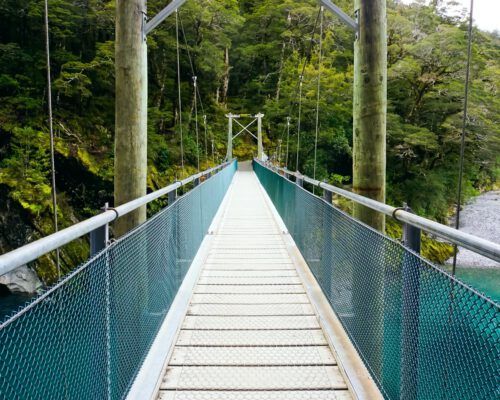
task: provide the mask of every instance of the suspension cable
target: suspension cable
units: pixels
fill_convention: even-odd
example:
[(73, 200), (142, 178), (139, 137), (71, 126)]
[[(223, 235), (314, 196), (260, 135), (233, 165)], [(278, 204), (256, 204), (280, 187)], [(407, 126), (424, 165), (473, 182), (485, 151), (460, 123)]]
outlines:
[[(50, 144), (51, 168), (51, 187), (53, 214), (54, 232), (58, 232), (57, 198), (56, 187), (55, 152), (53, 122), (52, 95), (51, 66), (50, 61), (51, 58), (50, 53), (49, 16), (48, 0), (44, 0), (44, 7), (45, 15), (44, 17), (46, 48), (47, 80), (47, 97), (49, 120)], [(59, 315), (61, 327), (62, 339), (62, 376), (61, 378), (64, 383), (63, 388), (64, 392), (63, 397), (68, 398), (67, 371), (67, 355), (66, 344), (65, 313), (62, 307), (62, 302), (59, 301)], [(60, 254), (59, 247), (56, 250), (56, 265), (59, 280), (61, 277)]]
[[(317, 89), (316, 110), (315, 133), (314, 156), (313, 175), (313, 179), (316, 179), (317, 157), (317, 151), (319, 128), (319, 122), (320, 100), (321, 79), (322, 57), (323, 31), (324, 15), (324, 9), (322, 5), (320, 8), (321, 17), (320, 18), (320, 26), (318, 63)], [(314, 192), (314, 185), (313, 187), (313, 194)]]
[(286, 152), (286, 156), (285, 167), (288, 167), (289, 157), (289, 149), (290, 131), (290, 122), (291, 118), (289, 115), (287, 118), (287, 123), (286, 127), (287, 131), (287, 135)]
[(302, 101), (303, 81), (303, 77), (302, 73), (300, 77), (299, 90), (299, 102), (298, 111), (297, 132), (297, 139), (296, 160), (296, 171), (300, 170), (299, 169), (299, 161), (300, 143), (301, 123), (302, 105)]
[[(57, 196), (56, 189), (55, 153), (54, 139), (53, 120), (52, 97), (51, 67), (50, 62), (50, 47), (49, 28), (48, 5), (48, 0), (45, 0), (45, 28), (46, 50), (47, 78), (47, 96), (49, 120), (50, 144), (51, 170), (51, 189), (53, 213), (53, 218), (54, 232), (58, 232)], [(61, 277), (60, 258), (60, 254), (59, 249), (56, 249), (56, 265), (58, 277), (59, 279)]]
[[(189, 45), (187, 41), (187, 35), (186, 37), (183, 21), (179, 11), (179, 17), (181, 32), (182, 30), (183, 39), (188, 57), (192, 75), (194, 78), (196, 75), (194, 65), (193, 58), (189, 49)], [(197, 96), (199, 100), (200, 107), (203, 115), (206, 115), (205, 110), (202, 98), (199, 89), (199, 85), (196, 85), (195, 96)], [(207, 151), (205, 151), (205, 156), (207, 162), (208, 160)], [(206, 136), (205, 134), (205, 148), (207, 147)], [(205, 128), (206, 126), (206, 120), (205, 122)], [(212, 136), (212, 140), (214, 139)]]
[(182, 107), (181, 84), (181, 78), (180, 59), (180, 55), (179, 32), (179, 22), (178, 9), (175, 12), (176, 19), (175, 17), (176, 23), (176, 40), (177, 62), (177, 76), (178, 96), (179, 118), (180, 143), (181, 151), (181, 164), (182, 172), (184, 172), (184, 145), (183, 134), (182, 111)]
[[(317, 29), (318, 24), (320, 17), (321, 10), (319, 10), (315, 20), (314, 26), (311, 35), (308, 49), (307, 49), (304, 62), (302, 66), (300, 77), (303, 78), (305, 71), (305, 69), (310, 60), (312, 51), (314, 37)], [(290, 99), (287, 120), (291, 117), (292, 112), (295, 106), (295, 102), (294, 100), (297, 96), (298, 92), (302, 90), (302, 79), (299, 79), (293, 95)], [(283, 139), (284, 134), (290, 129), (288, 123), (284, 128), (282, 132), (280, 137)], [(286, 165), (288, 168), (288, 161)], [(288, 160), (288, 155), (286, 159)]]
[[(204, 113), (203, 117), (204, 131), (205, 153), (205, 158), (208, 163), (208, 151), (207, 132), (207, 117)], [(213, 150), (212, 152), (212, 162), (213, 160)], [(212, 149), (213, 147), (213, 141), (212, 143)]]
[(198, 116), (197, 95), (197, 76), (193, 76), (194, 94), (194, 100), (195, 122), (196, 143), (197, 151), (197, 171), (200, 172), (200, 156), (199, 141), (199, 137)]
[[(468, 102), (470, 78), (470, 70), (472, 47), (473, 23), (473, 12), (474, 0), (470, 0), (470, 9), (468, 29), (468, 38), (467, 57), (465, 77), (464, 110), (463, 109), (462, 128), (461, 138), (460, 157), (459, 172), (457, 194), (456, 216), (455, 223), (455, 229), (460, 229), (460, 214), (462, 191), (462, 187), (465, 152), (465, 141), (467, 121), (468, 111)], [(458, 248), (456, 244), (454, 246), (454, 252), (452, 270), (452, 275), (454, 276), (456, 272), (456, 268)]]

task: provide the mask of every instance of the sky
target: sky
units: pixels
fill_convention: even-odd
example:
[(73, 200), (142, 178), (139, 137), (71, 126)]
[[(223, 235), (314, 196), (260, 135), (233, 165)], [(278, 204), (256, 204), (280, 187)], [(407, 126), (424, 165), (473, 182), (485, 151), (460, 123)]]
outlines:
[[(500, 32), (500, 0), (474, 0), (473, 20), (476, 26), (483, 30), (492, 31), (496, 30)], [(470, 0), (454, 0), (460, 3), (460, 8), (469, 10), (470, 4)], [(405, 3), (411, 3), (415, 0), (401, 0)], [(452, 9), (450, 12), (454, 12)]]

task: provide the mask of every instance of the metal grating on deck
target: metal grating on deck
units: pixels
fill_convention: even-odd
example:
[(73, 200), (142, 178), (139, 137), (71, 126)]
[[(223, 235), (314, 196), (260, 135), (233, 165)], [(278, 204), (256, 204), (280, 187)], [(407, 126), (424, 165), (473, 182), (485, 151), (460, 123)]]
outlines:
[(198, 399), (243, 400), (310, 400), (351, 399), (350, 393), (322, 331), (314, 309), (310, 303), (273, 215), (253, 172), (241, 171), (236, 174), (223, 217), (214, 235), (213, 245), (208, 254), (161, 385), (158, 398), (164, 400)]

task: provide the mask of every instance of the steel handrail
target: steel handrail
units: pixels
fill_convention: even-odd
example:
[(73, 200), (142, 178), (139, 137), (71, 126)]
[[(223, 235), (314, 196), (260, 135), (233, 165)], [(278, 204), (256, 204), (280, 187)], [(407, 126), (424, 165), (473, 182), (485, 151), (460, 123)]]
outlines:
[(343, 189), (337, 187), (290, 170), (265, 163), (259, 160), (255, 159), (259, 164), (273, 172), (281, 171), (285, 174), (299, 178), (308, 183), (346, 198), (405, 223), (431, 233), (452, 243), (484, 256), (495, 261), (500, 262), (500, 245), (490, 241), (447, 226), (442, 224), (414, 214), (399, 208), (397, 208)]
[(20, 266), (32, 261), (73, 241), (143, 206), (187, 184), (226, 167), (234, 162), (233, 160), (198, 173), (151, 193), (109, 210), (45, 237), (6, 253), (0, 256), (0, 276), (12, 271)]

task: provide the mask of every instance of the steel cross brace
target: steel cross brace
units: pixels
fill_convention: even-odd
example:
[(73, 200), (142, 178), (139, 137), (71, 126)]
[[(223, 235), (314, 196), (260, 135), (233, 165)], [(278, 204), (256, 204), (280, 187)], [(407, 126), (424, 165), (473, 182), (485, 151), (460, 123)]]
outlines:
[(256, 139), (258, 140), (258, 138), (250, 131), (248, 129), (251, 125), (257, 121), (257, 118), (255, 118), (255, 119), (248, 124), (249, 125), (244, 126), (236, 119), (233, 120), (242, 128), (234, 137), (233, 135), (233, 140), (238, 136), (244, 131), (246, 131)]

